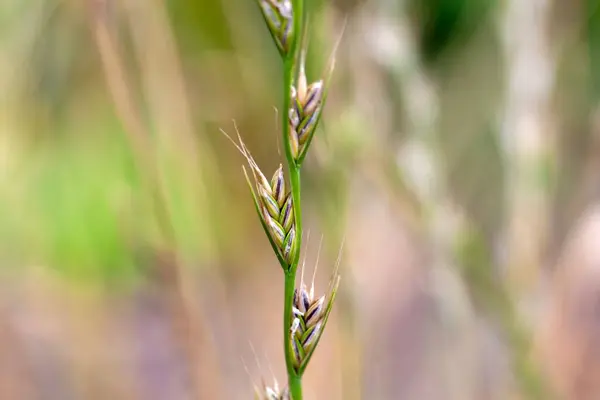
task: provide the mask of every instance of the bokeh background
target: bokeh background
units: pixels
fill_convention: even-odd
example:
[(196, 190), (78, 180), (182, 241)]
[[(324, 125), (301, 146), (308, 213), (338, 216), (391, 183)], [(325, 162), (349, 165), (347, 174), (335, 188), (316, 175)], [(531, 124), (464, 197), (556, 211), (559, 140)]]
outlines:
[[(323, 247), (316, 276), (318, 293), (325, 290), (338, 253), (342, 254), (340, 292), (330, 321), (305, 377), (306, 399), (465, 399), (599, 399), (600, 390), (600, 0), (307, 0), (310, 13), (309, 79), (317, 79), (341, 34), (335, 73), (324, 117), (303, 170), (303, 199), (307, 272), (312, 272), (320, 242)], [(254, 1), (249, 0), (1, 0), (0, 13), (0, 399), (36, 399), (246, 399), (252, 397), (252, 382), (286, 382), (280, 334), (284, 278), (259, 225), (241, 170), (243, 159), (218, 128), (235, 134), (233, 121), (264, 171), (274, 171), (281, 162), (278, 119), (282, 78), (278, 55)]]

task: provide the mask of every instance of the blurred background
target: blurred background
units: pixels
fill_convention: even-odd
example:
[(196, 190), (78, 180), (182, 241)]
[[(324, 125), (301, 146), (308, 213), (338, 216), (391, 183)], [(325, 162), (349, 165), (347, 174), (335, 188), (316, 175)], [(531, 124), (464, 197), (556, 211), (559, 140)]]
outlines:
[[(305, 377), (306, 399), (600, 399), (600, 0), (307, 0), (310, 16), (309, 80), (317, 80), (344, 29), (325, 113), (303, 171), (306, 270), (313, 270), (320, 241), (323, 245), (317, 275), (317, 293), (324, 292), (341, 248), (341, 287), (331, 319)], [(280, 154), (281, 68), (278, 56), (254, 0), (1, 0), (0, 15), (0, 399), (246, 399), (252, 396), (252, 382), (286, 382), (280, 329), (284, 278), (259, 224), (241, 169), (244, 160), (218, 128), (235, 134), (233, 121), (267, 176), (284, 161)]]

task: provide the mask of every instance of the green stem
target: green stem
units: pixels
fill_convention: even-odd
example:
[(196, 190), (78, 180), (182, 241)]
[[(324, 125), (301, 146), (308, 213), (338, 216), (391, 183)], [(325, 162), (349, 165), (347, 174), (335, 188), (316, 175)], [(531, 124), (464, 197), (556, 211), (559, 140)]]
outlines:
[(283, 101), (282, 124), (282, 132), (289, 175), (293, 204), (296, 235), (295, 240), (295, 251), (288, 269), (285, 273), (283, 331), (284, 349), (289, 389), (292, 400), (302, 400), (302, 376), (298, 375), (294, 367), (294, 358), (290, 342), (292, 319), (292, 310), (296, 272), (299, 260), (302, 240), (302, 220), (300, 190), (300, 168), (292, 154), (289, 138), (290, 128), (288, 111), (291, 105), (291, 88), (294, 83), (296, 68), (295, 63), (303, 16), (303, 0), (293, 0), (294, 26), (294, 37), (291, 50), (284, 59)]
[(291, 398), (294, 400), (302, 400), (303, 396), (302, 395), (302, 385), (301, 378), (300, 376), (296, 376), (294, 377), (289, 379), (288, 382)]
[(301, 376), (297, 375), (294, 365), (294, 356), (290, 344), (290, 330), (292, 323), (292, 308), (295, 285), (295, 277), (299, 259), (302, 240), (302, 218), (300, 192), (300, 168), (296, 163), (292, 155), (290, 145), (288, 138), (290, 128), (287, 111), (290, 107), (291, 102), (290, 93), (290, 88), (293, 82), (294, 64), (294, 59), (292, 55), (286, 59), (284, 65), (284, 92), (283, 133), (283, 139), (288, 167), (291, 190), (293, 200), (294, 216), (296, 233), (295, 240), (295, 250), (293, 258), (285, 275), (284, 304), (283, 330), (284, 348), (289, 388), (292, 400), (302, 400), (302, 395)]

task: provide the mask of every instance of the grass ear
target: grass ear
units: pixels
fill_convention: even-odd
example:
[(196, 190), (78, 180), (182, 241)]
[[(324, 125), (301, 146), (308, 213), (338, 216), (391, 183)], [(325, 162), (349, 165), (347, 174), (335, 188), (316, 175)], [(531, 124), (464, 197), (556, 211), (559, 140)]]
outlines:
[[(258, 393), (259, 398), (302, 400), (302, 376), (322, 334), (331, 311), (339, 283), (337, 268), (328, 294), (314, 299), (314, 281), (308, 293), (303, 281), (300, 290), (296, 288), (296, 273), (299, 262), (302, 239), (302, 211), (300, 197), (300, 168), (323, 112), (326, 94), (333, 70), (334, 52), (323, 78), (309, 83), (305, 73), (306, 41), (308, 25), (305, 17), (303, 0), (257, 0), (268, 29), (278, 48), (283, 68), (283, 94), (282, 135), (288, 171), (289, 189), (286, 184), (282, 165), (277, 169), (270, 182), (265, 177), (238, 134), (239, 145), (223, 131), (245, 158), (253, 176), (253, 182), (244, 166), (243, 169), (259, 219), (271, 246), (284, 271), (284, 300), (283, 329), (284, 349), (289, 388), (282, 392), (277, 389), (264, 386)], [(301, 40), (296, 39), (302, 28), (304, 31)]]

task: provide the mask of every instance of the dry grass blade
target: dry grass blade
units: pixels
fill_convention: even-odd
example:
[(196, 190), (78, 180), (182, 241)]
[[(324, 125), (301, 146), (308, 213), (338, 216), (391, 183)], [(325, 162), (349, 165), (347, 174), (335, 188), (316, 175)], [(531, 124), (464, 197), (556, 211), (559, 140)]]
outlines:
[[(209, 384), (201, 384), (198, 378), (206, 365), (199, 353), (199, 344), (210, 336), (198, 317), (199, 313), (193, 302), (188, 285), (183, 277), (184, 269), (176, 249), (176, 236), (169, 211), (167, 191), (159, 169), (149, 128), (131, 91), (130, 79), (127, 73), (115, 29), (109, 22), (107, 12), (108, 2), (104, 0), (90, 0), (88, 4), (91, 27), (98, 50), (107, 87), (115, 106), (115, 111), (123, 124), (145, 186), (150, 193), (158, 222), (165, 236), (165, 248), (158, 251), (158, 264), (166, 279), (164, 283), (173, 331), (187, 358), (188, 376), (190, 387), (195, 397), (200, 398), (207, 392), (218, 392), (215, 375)], [(215, 388), (209, 387), (214, 384)]]

